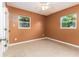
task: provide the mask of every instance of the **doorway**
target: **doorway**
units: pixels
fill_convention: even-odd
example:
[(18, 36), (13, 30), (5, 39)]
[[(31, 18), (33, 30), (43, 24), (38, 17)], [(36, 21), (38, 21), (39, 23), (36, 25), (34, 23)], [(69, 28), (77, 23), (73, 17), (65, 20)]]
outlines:
[(0, 2), (0, 56), (3, 56), (3, 53), (7, 50), (8, 46), (9, 35), (8, 31), (9, 27), (8, 16), (9, 14), (7, 8), (5, 7), (5, 3)]

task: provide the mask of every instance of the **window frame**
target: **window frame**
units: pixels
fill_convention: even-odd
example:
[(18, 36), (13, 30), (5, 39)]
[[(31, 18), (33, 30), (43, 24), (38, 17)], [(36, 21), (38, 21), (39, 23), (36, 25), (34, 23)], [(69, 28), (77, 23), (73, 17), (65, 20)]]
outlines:
[[(31, 29), (31, 22), (31, 18), (32, 17), (28, 16), (19, 15), (18, 18), (18, 29)], [(25, 17), (29, 17), (30, 19), (29, 18), (30, 21), (28, 22), (25, 23), (29, 23), (30, 25), (29, 27), (21, 27), (20, 24), (21, 20), (20, 22), (19, 19), (20, 16)]]
[[(67, 28), (69, 27), (62, 27), (62, 21), (63, 19), (62, 18), (68, 15), (68, 14), (60, 17), (60, 29), (77, 29), (77, 17), (78, 19), (77, 13), (73, 13), (74, 14), (76, 15), (75, 26), (76, 27)], [(71, 13), (71, 14), (72, 14), (72, 13)]]

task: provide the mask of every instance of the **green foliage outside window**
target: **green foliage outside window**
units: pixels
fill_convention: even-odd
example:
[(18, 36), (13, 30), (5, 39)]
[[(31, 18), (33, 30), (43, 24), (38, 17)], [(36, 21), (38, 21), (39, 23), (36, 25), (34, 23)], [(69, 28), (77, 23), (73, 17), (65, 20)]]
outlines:
[(63, 16), (62, 19), (62, 27), (75, 27), (75, 25), (76, 15), (74, 14), (70, 14), (66, 16)]
[(30, 26), (30, 17), (26, 16), (20, 16), (18, 17), (19, 21), (19, 27), (25, 29), (25, 28), (29, 28)]

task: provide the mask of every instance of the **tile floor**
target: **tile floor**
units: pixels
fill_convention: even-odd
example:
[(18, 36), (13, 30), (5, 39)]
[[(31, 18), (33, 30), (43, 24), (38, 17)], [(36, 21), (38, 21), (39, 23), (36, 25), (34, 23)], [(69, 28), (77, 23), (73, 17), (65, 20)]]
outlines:
[(4, 57), (79, 57), (79, 49), (78, 48), (74, 48), (74, 47), (63, 44), (55, 42), (50, 40), (44, 39), (45, 40), (40, 40), (28, 43), (19, 44), (19, 45), (9, 47), (8, 50), (4, 53)]

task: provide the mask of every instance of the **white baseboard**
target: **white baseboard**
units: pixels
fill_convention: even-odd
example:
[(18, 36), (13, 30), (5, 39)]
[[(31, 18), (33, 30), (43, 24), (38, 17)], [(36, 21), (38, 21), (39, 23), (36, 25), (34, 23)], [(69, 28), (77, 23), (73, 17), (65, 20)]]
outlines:
[(78, 48), (79, 48), (79, 46), (77, 45), (66, 42), (58, 40), (48, 37), (42, 37), (44, 38), (39, 38), (26, 41), (16, 43), (10, 44), (8, 45), (10, 46), (19, 45), (17, 44), (27, 43), (35, 41), (44, 39), (48, 39), (56, 42), (65, 44), (71, 46)]
[(24, 41), (16, 43), (9, 44), (8, 46), (12, 46), (24, 43), (32, 42), (35, 41), (45, 39), (47, 37), (42, 37), (44, 38), (39, 38), (26, 41)]
[(77, 45), (66, 42), (65, 42), (58, 40), (48, 37), (45, 38), (56, 42), (65, 44), (71, 46), (78, 48), (79, 48), (79, 46)]

